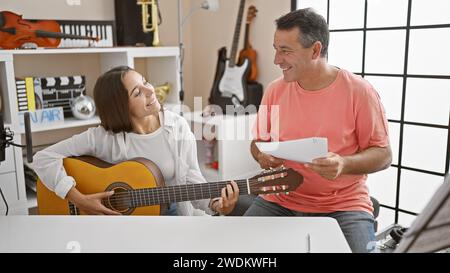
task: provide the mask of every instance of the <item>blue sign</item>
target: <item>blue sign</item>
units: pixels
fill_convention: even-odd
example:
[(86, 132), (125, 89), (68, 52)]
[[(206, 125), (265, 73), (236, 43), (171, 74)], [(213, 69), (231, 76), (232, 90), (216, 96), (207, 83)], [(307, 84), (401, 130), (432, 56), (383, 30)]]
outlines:
[[(64, 113), (62, 107), (58, 107), (54, 108), (39, 109), (34, 111), (30, 111), (30, 124), (32, 129), (35, 128), (44, 127), (50, 125), (59, 124), (64, 122)], [(19, 121), (20, 127), (24, 128), (24, 112), (19, 112)]]

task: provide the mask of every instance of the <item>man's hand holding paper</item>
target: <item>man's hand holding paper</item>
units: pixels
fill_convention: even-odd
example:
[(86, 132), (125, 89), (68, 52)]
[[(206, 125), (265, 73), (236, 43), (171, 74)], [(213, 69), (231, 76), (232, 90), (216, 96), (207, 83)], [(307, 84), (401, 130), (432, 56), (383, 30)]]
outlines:
[(260, 165), (262, 169), (276, 168), (284, 164), (284, 159), (277, 158), (269, 154), (267, 154), (263, 152), (262, 152), (258, 154), (257, 158), (256, 158)]
[(312, 163), (313, 159), (319, 158), (326, 157), (328, 150), (327, 139), (319, 137), (315, 137), (311, 138), (292, 140), (280, 142), (257, 142), (256, 145), (261, 152), (271, 155), (275, 157), (298, 162), (303, 163)]
[(329, 180), (334, 180), (339, 177), (342, 173), (344, 169), (345, 163), (344, 158), (334, 153), (329, 152), (327, 156), (322, 158), (314, 159), (311, 164), (305, 164), (305, 167), (309, 168), (323, 177)]
[(333, 180), (340, 176), (344, 168), (344, 159), (337, 154), (328, 152), (327, 138), (313, 137), (315, 138), (310, 138), (279, 142), (257, 142), (256, 145), (261, 152), (258, 156), (258, 160), (262, 168), (267, 168), (281, 165), (284, 159), (295, 161), (300, 163), (304, 163), (306, 167), (312, 170), (328, 180)]

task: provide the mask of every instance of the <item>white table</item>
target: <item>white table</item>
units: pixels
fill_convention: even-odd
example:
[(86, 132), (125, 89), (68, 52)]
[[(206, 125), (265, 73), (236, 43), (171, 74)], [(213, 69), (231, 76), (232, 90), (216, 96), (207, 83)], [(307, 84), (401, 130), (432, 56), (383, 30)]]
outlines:
[(0, 252), (131, 252), (186, 253), (281, 253), (291, 252), (298, 253), (307, 252), (307, 238), (309, 233), (311, 252), (350, 252), (350, 249), (340, 228), (334, 219), (323, 217), (188, 217), (162, 216), (9, 216), (0, 216)]

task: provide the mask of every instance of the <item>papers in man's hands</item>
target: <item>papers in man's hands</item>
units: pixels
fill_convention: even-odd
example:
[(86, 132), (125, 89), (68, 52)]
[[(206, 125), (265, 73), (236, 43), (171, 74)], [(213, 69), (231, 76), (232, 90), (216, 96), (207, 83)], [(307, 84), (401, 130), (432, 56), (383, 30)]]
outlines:
[(311, 163), (313, 159), (325, 157), (328, 151), (327, 138), (318, 137), (309, 138), (301, 139), (279, 142), (256, 142), (256, 145), (260, 151), (273, 156), (284, 159), (295, 161), (302, 163)]

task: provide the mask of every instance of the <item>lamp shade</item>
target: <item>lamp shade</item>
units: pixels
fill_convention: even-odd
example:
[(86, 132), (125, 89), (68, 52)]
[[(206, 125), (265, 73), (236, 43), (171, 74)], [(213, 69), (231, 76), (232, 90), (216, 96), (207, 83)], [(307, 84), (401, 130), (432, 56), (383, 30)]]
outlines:
[(213, 11), (218, 11), (219, 9), (219, 1), (217, 0), (206, 0), (202, 2), (201, 6), (204, 10), (205, 9)]

